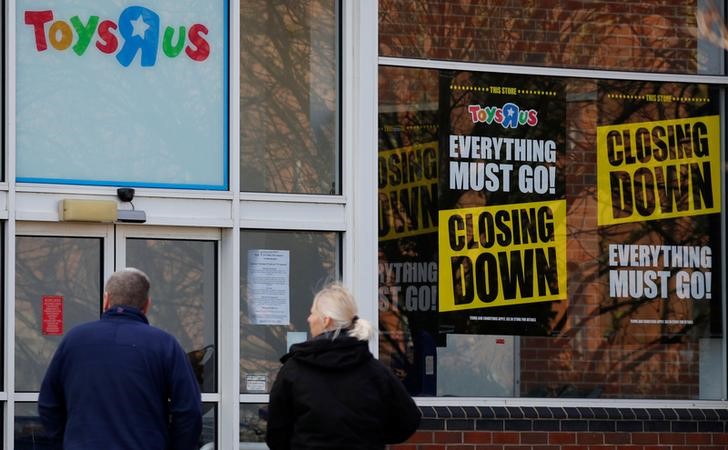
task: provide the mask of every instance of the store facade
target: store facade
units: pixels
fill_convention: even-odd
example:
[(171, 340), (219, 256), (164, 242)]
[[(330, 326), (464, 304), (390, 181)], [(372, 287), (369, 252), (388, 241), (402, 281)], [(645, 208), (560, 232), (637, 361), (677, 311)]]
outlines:
[(380, 334), (371, 349), (400, 376), (423, 410), (422, 427), (403, 448), (476, 448), (585, 448), (589, 445), (700, 445), (712, 449), (728, 446), (725, 317), (725, 91), (728, 80), (720, 32), (726, 13), (708, 1), (665, 0), (647, 5), (609, 1), (461, 2), (401, 0), (360, 1), (170, 0), (126, 2), (12, 0), (3, 4), (3, 164), (0, 200), (3, 237), (3, 445), (9, 449), (38, 449), (46, 446), (35, 408), (42, 374), (65, 331), (100, 314), (103, 282), (117, 268), (132, 266), (145, 270), (153, 279), (151, 323), (174, 333), (188, 352), (201, 386), (206, 421), (199, 448), (263, 448), (268, 393), (288, 345), (306, 338), (306, 317), (315, 290), (339, 278), (354, 290), (362, 316), (379, 324)]

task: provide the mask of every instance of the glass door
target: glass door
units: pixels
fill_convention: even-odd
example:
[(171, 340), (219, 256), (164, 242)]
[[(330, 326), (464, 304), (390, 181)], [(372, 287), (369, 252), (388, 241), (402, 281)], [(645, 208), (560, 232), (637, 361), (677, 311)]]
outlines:
[(17, 222), (15, 242), (15, 266), (14, 293), (14, 344), (11, 348), (10, 360), (15, 362), (11, 373), (15, 400), (10, 408), (14, 417), (14, 446), (15, 450), (51, 448), (37, 415), (37, 401), (40, 385), (51, 358), (66, 332), (78, 324), (98, 319), (102, 308), (103, 283), (113, 270), (113, 226), (93, 224), (69, 225)]
[(99, 319), (101, 314), (104, 283), (114, 271), (126, 267), (135, 267), (147, 273), (151, 281), (152, 306), (148, 313), (150, 324), (174, 335), (188, 354), (203, 394), (203, 431), (199, 444), (200, 448), (210, 448), (216, 442), (217, 412), (220, 399), (218, 385), (217, 305), (219, 280), (219, 252), (221, 235), (219, 230), (110, 225), (18, 223), (15, 242), (15, 306), (14, 385), (15, 449), (43, 448), (45, 438), (37, 416), (37, 398), (41, 382), (51, 358), (66, 332), (78, 324)]
[(217, 380), (218, 355), (217, 334), (217, 304), (219, 280), (219, 245), (221, 238), (220, 230), (171, 228), (155, 228), (132, 226), (116, 226), (116, 268), (134, 267), (145, 272), (150, 277), (152, 305), (147, 315), (151, 324), (174, 335), (187, 353), (199, 383), (203, 398), (203, 431), (200, 441), (200, 448), (215, 442), (219, 398)]
[(111, 252), (111, 230), (108, 226), (92, 225), (50, 228), (41, 224), (36, 225), (18, 223), (16, 236), (15, 281), (15, 392), (37, 392), (48, 364), (65, 332), (78, 324), (98, 319), (101, 311), (103, 286), (109, 261), (105, 260)]

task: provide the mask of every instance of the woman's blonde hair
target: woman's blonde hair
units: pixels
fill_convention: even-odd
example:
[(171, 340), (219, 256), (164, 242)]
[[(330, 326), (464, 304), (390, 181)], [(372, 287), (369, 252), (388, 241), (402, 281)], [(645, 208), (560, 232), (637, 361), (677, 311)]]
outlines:
[(333, 324), (334, 340), (342, 330), (347, 330), (347, 335), (363, 341), (367, 341), (373, 336), (373, 328), (369, 321), (357, 317), (357, 306), (351, 293), (341, 284), (337, 282), (328, 285), (318, 292), (315, 296), (313, 302), (312, 309), (322, 316), (331, 318)]

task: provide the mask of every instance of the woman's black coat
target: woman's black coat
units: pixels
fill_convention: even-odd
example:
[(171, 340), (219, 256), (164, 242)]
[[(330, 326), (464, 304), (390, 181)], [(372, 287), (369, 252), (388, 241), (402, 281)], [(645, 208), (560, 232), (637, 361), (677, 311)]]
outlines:
[(271, 450), (290, 449), (382, 449), (385, 445), (404, 441), (414, 433), (420, 421), (420, 412), (405, 388), (389, 369), (372, 356), (365, 341), (341, 335), (332, 340), (327, 333), (315, 339), (291, 346), (291, 351), (282, 358), (283, 365), (271, 390), (266, 441)]

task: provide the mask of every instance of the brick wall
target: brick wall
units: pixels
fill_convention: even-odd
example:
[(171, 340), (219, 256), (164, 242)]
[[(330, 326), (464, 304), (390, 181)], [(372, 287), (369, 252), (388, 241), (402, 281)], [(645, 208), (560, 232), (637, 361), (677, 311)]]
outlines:
[(405, 443), (389, 446), (391, 450), (652, 450), (724, 450), (728, 448), (728, 431), (726, 427), (728, 412), (724, 409), (687, 409), (571, 407), (451, 407), (421, 407), (423, 417), (420, 429)]

